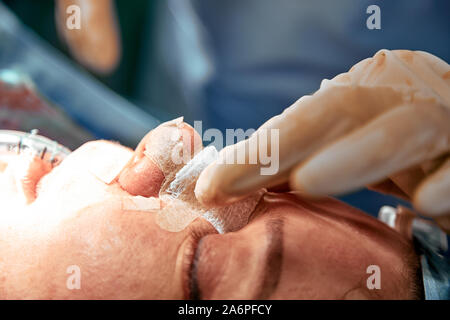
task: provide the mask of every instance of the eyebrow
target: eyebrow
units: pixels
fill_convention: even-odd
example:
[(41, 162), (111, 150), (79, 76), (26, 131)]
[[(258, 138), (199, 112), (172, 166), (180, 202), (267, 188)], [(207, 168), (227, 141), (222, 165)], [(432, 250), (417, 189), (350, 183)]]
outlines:
[(259, 291), (255, 298), (260, 300), (268, 299), (273, 292), (277, 287), (280, 279), (283, 259), (283, 251), (284, 243), (283, 245), (284, 233), (284, 220), (280, 217), (268, 219), (265, 226), (267, 233), (266, 232), (267, 237), (268, 247), (263, 276), (264, 278)]

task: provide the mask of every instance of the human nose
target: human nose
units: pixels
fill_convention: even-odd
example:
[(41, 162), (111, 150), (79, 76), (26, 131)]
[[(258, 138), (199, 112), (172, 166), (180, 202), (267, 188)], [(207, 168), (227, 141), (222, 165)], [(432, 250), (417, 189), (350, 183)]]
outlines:
[(201, 138), (192, 127), (183, 122), (182, 118), (164, 123), (146, 135), (141, 141), (135, 151), (134, 155), (130, 161), (121, 172), (118, 179), (120, 186), (129, 193), (135, 196), (153, 197), (157, 197), (161, 188), (165, 181), (170, 181), (173, 175), (186, 164), (201, 147)]

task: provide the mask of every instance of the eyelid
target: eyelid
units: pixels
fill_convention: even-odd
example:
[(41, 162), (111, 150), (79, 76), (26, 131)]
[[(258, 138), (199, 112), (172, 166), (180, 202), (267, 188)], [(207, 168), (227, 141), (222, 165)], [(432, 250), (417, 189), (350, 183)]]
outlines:
[(182, 253), (181, 265), (182, 287), (183, 287), (184, 299), (200, 299), (196, 274), (196, 269), (198, 265), (200, 251), (199, 249), (203, 240), (210, 235), (218, 235), (218, 233), (212, 225), (204, 220), (200, 218), (192, 222), (186, 230), (189, 236), (181, 247)]
[(183, 287), (184, 299), (199, 300), (195, 289), (192, 288), (198, 288), (196, 276), (193, 271), (195, 267), (196, 262), (196, 258), (199, 245), (202, 239), (201, 238), (191, 237), (186, 245), (187, 246), (183, 253), (182, 264), (182, 283)]

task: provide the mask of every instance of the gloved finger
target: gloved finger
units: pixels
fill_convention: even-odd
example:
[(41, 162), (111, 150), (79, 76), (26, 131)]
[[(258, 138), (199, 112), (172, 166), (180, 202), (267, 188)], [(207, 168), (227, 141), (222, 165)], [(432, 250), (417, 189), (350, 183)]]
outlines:
[(290, 180), (293, 188), (310, 195), (341, 194), (384, 179), (392, 174), (419, 164), (426, 160), (431, 159), (447, 152), (450, 148), (450, 139), (449, 114), (447, 109), (440, 105), (430, 104), (426, 105), (401, 106), (382, 115), (363, 127), (334, 143), (313, 156), (305, 163), (299, 165), (292, 173)]
[(435, 221), (439, 226), (446, 234), (450, 235), (450, 215), (446, 215), (448, 216), (443, 216), (437, 217), (434, 219)]
[(421, 183), (414, 195), (413, 202), (414, 206), (423, 214), (433, 217), (439, 217), (445, 215), (450, 215), (450, 157), (448, 157), (447, 161), (435, 172)]
[(445, 154), (441, 156), (424, 162), (424, 163), (421, 164), (421, 167), (423, 171), (426, 175), (429, 175), (433, 173), (434, 172), (446, 162), (448, 155)]
[(412, 198), (415, 191), (418, 186), (427, 176), (438, 168), (445, 161), (444, 156), (442, 156), (434, 159), (428, 160), (413, 168), (402, 171), (393, 175), (389, 178), (381, 182), (374, 184), (368, 186), (368, 189), (379, 192), (391, 195), (410, 201)]
[[(271, 119), (263, 125), (247, 140), (225, 148), (219, 154), (219, 160), (212, 164), (202, 172), (197, 183), (196, 190), (197, 199), (204, 205), (209, 206), (223, 205), (237, 200), (263, 187), (270, 187), (287, 181), (291, 169), (297, 164), (327, 144), (348, 133), (386, 111), (399, 105), (403, 102), (403, 94), (389, 87), (366, 87), (342, 85), (327, 82), (314, 95), (303, 97), (281, 114)], [(271, 174), (262, 174), (262, 170), (267, 164), (263, 162), (263, 155), (271, 154), (272, 159), (279, 161), (277, 171)], [(238, 159), (242, 156), (242, 162), (229, 160)]]
[(393, 184), (403, 193), (406, 200), (412, 200), (414, 193), (421, 182), (430, 174), (435, 171), (438, 167), (444, 163), (445, 159), (445, 155), (438, 157), (433, 159), (427, 160), (418, 166), (408, 169), (402, 171), (394, 174), (389, 177)]
[(395, 196), (402, 199), (406, 200), (410, 200), (409, 196), (405, 193), (390, 179), (386, 179), (382, 181), (374, 184), (372, 184), (367, 186), (368, 189), (377, 192)]
[[(60, 35), (66, 42), (71, 52), (77, 60), (88, 68), (98, 73), (109, 73), (116, 67), (120, 59), (121, 53), (121, 45), (114, 5), (111, 0), (56, 0), (56, 24)], [(76, 25), (75, 20), (77, 17), (77, 12), (71, 10), (71, 5), (75, 5), (80, 8), (79, 15), (80, 24), (78, 29), (72, 27)]]
[(425, 172), (422, 168), (422, 164), (409, 169), (403, 170), (390, 176), (388, 179), (382, 181), (368, 186), (368, 189), (379, 192), (395, 196), (410, 201), (415, 190), (415, 189), (426, 176)]
[(411, 199), (417, 186), (426, 178), (426, 174), (420, 165), (395, 173), (389, 177), (391, 181), (408, 196), (408, 199)]

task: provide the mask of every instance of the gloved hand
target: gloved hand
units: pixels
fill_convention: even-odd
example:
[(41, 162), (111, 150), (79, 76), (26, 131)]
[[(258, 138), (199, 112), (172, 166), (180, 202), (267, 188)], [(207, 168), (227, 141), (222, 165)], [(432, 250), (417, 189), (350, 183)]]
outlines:
[[(359, 62), (346, 73), (341, 74), (330, 80), (324, 80), (317, 92), (310, 96), (304, 96), (281, 114), (271, 119), (262, 126), (249, 139), (223, 149), (221, 153), (221, 163), (215, 162), (203, 171), (197, 183), (195, 192), (198, 199), (203, 205), (219, 205), (231, 202), (262, 187), (270, 187), (289, 180), (291, 188), (313, 196), (342, 194), (370, 184), (374, 189), (410, 198), (419, 212), (435, 217), (444, 229), (450, 230), (450, 66), (445, 62), (427, 52), (399, 50), (393, 51), (381, 50), (373, 57)], [(258, 164), (223, 164), (227, 154), (244, 152), (247, 160), (252, 158), (262, 148), (270, 149), (272, 143), (279, 143), (279, 171), (274, 175), (260, 175), (262, 164), (258, 157)], [(279, 141), (269, 141), (265, 138), (269, 129), (279, 129)]]

